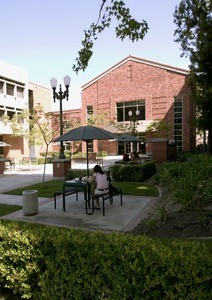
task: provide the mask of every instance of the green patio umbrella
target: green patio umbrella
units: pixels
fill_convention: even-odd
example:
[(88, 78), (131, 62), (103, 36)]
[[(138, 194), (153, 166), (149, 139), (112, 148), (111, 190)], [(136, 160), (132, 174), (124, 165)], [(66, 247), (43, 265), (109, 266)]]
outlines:
[(54, 140), (55, 142), (66, 141), (85, 141), (86, 143), (86, 148), (87, 168), (87, 177), (89, 177), (89, 168), (88, 149), (88, 141), (93, 140), (105, 140), (103, 139), (112, 140), (118, 140), (119, 136), (104, 129), (98, 127), (92, 126), (83, 126), (76, 128), (67, 132)]

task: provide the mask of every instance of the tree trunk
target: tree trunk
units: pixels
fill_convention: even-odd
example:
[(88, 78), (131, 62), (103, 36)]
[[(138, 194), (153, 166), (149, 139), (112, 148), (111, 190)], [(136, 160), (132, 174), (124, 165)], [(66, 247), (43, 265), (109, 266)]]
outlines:
[(208, 140), (207, 149), (207, 153), (210, 155), (212, 155), (212, 129), (211, 127), (208, 131)]
[(45, 156), (44, 165), (43, 178), (43, 184), (45, 181), (45, 176), (46, 166), (47, 160), (48, 150), (48, 146), (49, 146), (47, 143), (46, 148)]
[(206, 153), (207, 151), (207, 147), (206, 149), (207, 144), (206, 139), (206, 131), (204, 128), (203, 133), (203, 153)]

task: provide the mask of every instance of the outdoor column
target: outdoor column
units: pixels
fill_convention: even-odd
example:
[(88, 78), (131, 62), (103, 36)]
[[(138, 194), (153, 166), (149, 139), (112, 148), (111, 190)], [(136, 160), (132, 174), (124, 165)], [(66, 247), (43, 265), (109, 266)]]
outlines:
[(168, 161), (168, 150), (169, 140), (166, 138), (153, 138), (146, 141), (148, 142), (146, 143), (151, 144), (152, 155), (152, 159), (158, 164), (164, 163), (164, 162)]
[(0, 160), (0, 174), (3, 174), (4, 173), (5, 165), (5, 161), (4, 160)]
[(71, 168), (71, 160), (69, 159), (56, 159), (52, 161), (53, 163), (53, 177), (61, 177), (65, 178), (67, 176), (68, 172)]

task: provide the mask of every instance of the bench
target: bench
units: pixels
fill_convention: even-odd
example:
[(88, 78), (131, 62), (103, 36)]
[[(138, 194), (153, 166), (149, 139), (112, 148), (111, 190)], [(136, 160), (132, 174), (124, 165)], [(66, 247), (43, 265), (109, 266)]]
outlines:
[(29, 157), (24, 157), (18, 162), (21, 164), (29, 164), (29, 161), (30, 163)]
[(15, 164), (14, 157), (7, 157), (5, 160), (5, 169), (11, 169), (9, 170), (15, 169)]
[(62, 195), (63, 197), (63, 209), (65, 212), (65, 197), (72, 194), (76, 194), (76, 201), (78, 201), (78, 192), (83, 191), (84, 191), (84, 187), (68, 187), (64, 182), (63, 186), (63, 190), (61, 191), (56, 191), (54, 194), (54, 207), (56, 210), (56, 202), (57, 196)]
[[(83, 157), (79, 157), (77, 158), (73, 158), (72, 161), (74, 163), (87, 163), (87, 158)], [(103, 166), (103, 159), (101, 158), (97, 158), (93, 159), (89, 159), (89, 163), (95, 163), (99, 165)]]
[(37, 160), (37, 158), (35, 157), (24, 157), (18, 162), (23, 165), (26, 164), (31, 164), (29, 163), (35, 164)]
[[(108, 200), (110, 201), (110, 204), (113, 204), (113, 197), (116, 196), (120, 195), (120, 201), (121, 207), (123, 203), (122, 196), (122, 189), (118, 189), (117, 187), (117, 192), (115, 191), (108, 191), (110, 192), (106, 194), (93, 196), (92, 200), (95, 200), (95, 198), (101, 198), (102, 200), (102, 206), (103, 212), (103, 216), (105, 216), (105, 201)], [(93, 203), (92, 204), (93, 206)]]

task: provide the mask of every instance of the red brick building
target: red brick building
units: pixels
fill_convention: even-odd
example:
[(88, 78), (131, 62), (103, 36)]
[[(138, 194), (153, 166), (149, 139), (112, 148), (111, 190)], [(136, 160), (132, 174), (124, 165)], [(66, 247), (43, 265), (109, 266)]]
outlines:
[[(194, 124), (193, 120), (194, 116), (194, 106), (190, 97), (190, 88), (188, 82), (189, 71), (187, 70), (131, 56), (130, 55), (98, 76), (82, 86), (82, 94), (81, 125), (87, 125), (92, 116), (96, 118), (96, 125), (117, 133), (132, 132), (141, 138), (145, 143), (147, 138), (146, 131), (147, 127), (153, 120), (162, 120), (169, 125), (169, 130), (165, 135), (170, 140), (174, 140), (178, 150), (188, 151), (194, 149), (196, 136)], [(110, 154), (121, 154), (123, 151), (123, 143), (118, 145), (117, 142), (103, 141), (95, 141), (89, 145), (91, 151), (98, 152), (105, 149)], [(70, 116), (73, 115), (70, 110)], [(140, 145), (140, 150), (142, 149), (142, 145)], [(158, 137), (164, 138), (165, 136)]]
[[(77, 127), (82, 125), (82, 120), (81, 109), (75, 109), (71, 110), (64, 110), (63, 113), (63, 132), (65, 133), (73, 128)], [(59, 115), (59, 111), (55, 112), (54, 111), (54, 116), (52, 126), (54, 131), (59, 133), (60, 131), (60, 126), (59, 119), (60, 121)], [(72, 145), (70, 145), (70, 142), (66, 143), (64, 141), (64, 144), (65, 150), (72, 151), (81, 151), (82, 146), (78, 144), (80, 143), (72, 143)], [(59, 153), (60, 145), (59, 143), (53, 143), (52, 150), (54, 151), (58, 151)]]

